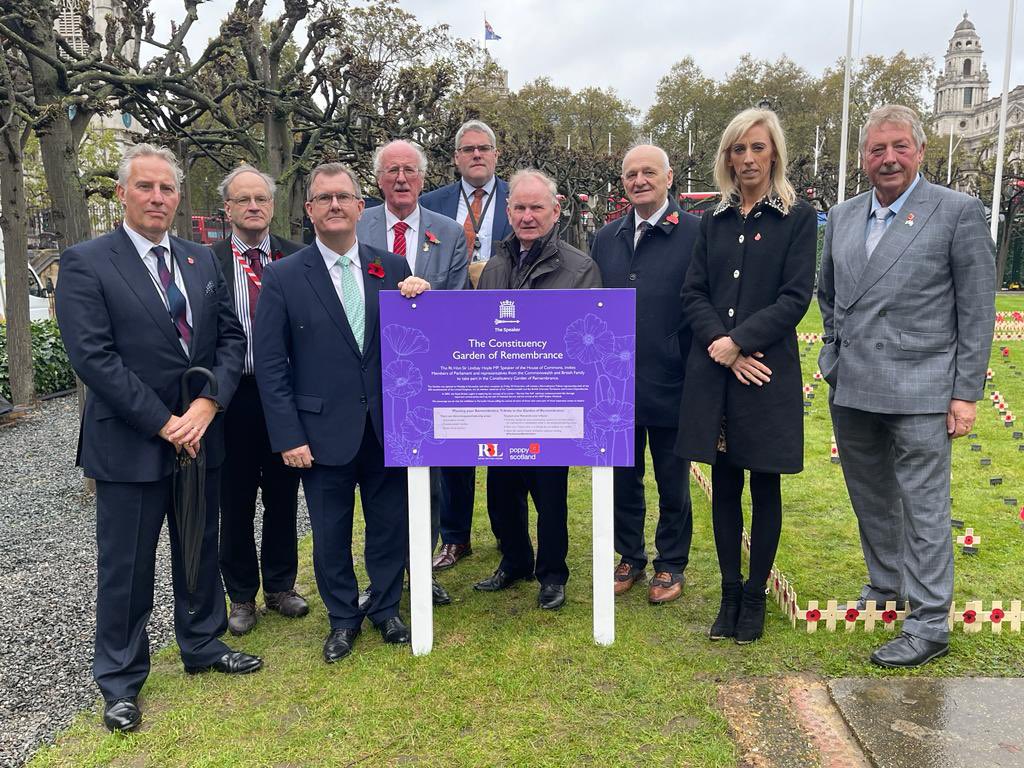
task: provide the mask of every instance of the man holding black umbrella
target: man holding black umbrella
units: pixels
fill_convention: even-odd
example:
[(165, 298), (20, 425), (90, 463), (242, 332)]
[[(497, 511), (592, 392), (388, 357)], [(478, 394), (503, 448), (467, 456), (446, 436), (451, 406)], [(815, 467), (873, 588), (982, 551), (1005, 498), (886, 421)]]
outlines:
[[(94, 676), (106, 702), (103, 719), (109, 730), (133, 731), (141, 722), (138, 696), (150, 667), (146, 625), (152, 609), (156, 547), (165, 516), (176, 520), (172, 472), (177, 452), (206, 453), (205, 516), (194, 592), (188, 590), (183, 549), (177, 525), (169, 525), (175, 605), (175, 633), (186, 672), (248, 673), (261, 668), (262, 659), (229, 649), (219, 638), (227, 626), (224, 596), (217, 565), (217, 519), (220, 467), (224, 454), (221, 412), (228, 404), (238, 383), (247, 342), (231, 307), (222, 273), (209, 249), (169, 236), (183, 175), (174, 155), (168, 150), (143, 143), (126, 151), (118, 170), (117, 196), (124, 208), (124, 223), (113, 232), (63, 252), (55, 306), (63, 340), (77, 374), (89, 389), (80, 435), (77, 462), (96, 481), (98, 572)], [(199, 376), (192, 378), (191, 405), (183, 407), (180, 379), (188, 368), (207, 367), (218, 384), (215, 388)]]

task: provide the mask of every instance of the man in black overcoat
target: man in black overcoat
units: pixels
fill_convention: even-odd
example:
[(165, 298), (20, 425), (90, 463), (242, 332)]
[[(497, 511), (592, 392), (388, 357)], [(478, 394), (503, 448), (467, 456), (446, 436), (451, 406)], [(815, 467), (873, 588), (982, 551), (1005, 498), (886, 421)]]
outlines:
[(647, 558), (644, 529), (646, 511), (644, 489), (646, 447), (649, 443), (659, 498), (659, 517), (655, 540), (654, 576), (648, 587), (648, 600), (656, 604), (676, 600), (681, 594), (692, 535), (692, 516), (688, 482), (689, 463), (674, 454), (687, 354), (690, 346), (690, 335), (679, 297), (699, 226), (698, 218), (682, 211), (668, 193), (673, 177), (667, 154), (659, 147), (642, 144), (631, 149), (622, 160), (622, 182), (633, 209), (629, 214), (604, 226), (596, 235), (591, 256), (600, 268), (604, 287), (636, 289), (637, 325), (635, 381), (636, 405), (635, 466), (614, 468), (615, 547), (622, 558), (615, 571), (615, 592), (620, 595), (644, 578)]

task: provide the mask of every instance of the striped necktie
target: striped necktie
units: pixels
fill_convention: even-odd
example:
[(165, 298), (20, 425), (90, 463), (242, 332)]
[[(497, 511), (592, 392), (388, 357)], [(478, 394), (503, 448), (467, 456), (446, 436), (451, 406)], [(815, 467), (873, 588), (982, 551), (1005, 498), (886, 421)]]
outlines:
[(167, 301), (169, 314), (181, 338), (188, 347), (191, 343), (192, 329), (187, 320), (187, 304), (185, 296), (173, 280), (164, 258), (166, 250), (163, 246), (156, 245), (151, 250), (156, 257), (158, 276)]
[(397, 221), (394, 226), (394, 238), (392, 252), (399, 256), (406, 257), (407, 251), (407, 245), (405, 233), (410, 227), (405, 221)]

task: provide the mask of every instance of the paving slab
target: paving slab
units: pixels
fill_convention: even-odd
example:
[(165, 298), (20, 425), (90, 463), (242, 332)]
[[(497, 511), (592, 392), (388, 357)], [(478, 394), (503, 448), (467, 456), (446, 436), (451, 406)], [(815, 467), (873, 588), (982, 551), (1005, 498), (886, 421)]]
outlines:
[(979, 678), (941, 679), (892, 677), (879, 679), (847, 678), (831, 681), (828, 686), (831, 697), (872, 763), (879, 768), (1020, 768), (1024, 765), (1024, 683), (1023, 679)]

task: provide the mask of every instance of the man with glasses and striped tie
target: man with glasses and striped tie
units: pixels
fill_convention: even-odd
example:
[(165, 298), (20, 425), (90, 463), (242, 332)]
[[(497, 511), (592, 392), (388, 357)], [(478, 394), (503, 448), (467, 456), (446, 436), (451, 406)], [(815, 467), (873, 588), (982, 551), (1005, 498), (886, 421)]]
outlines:
[(310, 175), (305, 207), (316, 234), (315, 242), (292, 256), (270, 264), (264, 269), (254, 333), (255, 370), (273, 451), (279, 452), (285, 464), (301, 470), (312, 530), (314, 575), (329, 617), (330, 631), (323, 647), (324, 660), (331, 664), (349, 655), (362, 625), (351, 547), (355, 487), (358, 483), (366, 528), (365, 561), (374, 596), (366, 613), (387, 643), (409, 643), (410, 633), (398, 612), (407, 551), (407, 471), (384, 466), (382, 390), (378, 293), (382, 290), (398, 290), (410, 298), (431, 287), (424, 279), (412, 276), (406, 259), (358, 240), (356, 227), (365, 206), (357, 179), (351, 168), (336, 162), (315, 167)]
[[(301, 245), (270, 234), (276, 184), (272, 178), (251, 165), (241, 165), (230, 171), (218, 187), (230, 225), (230, 236), (211, 247), (220, 263), (233, 307), (248, 341), (239, 386), (225, 416), (226, 451), (221, 488), (220, 569), (231, 602), (227, 626), (233, 635), (244, 635), (256, 625), (258, 614), (255, 600), (262, 581), (266, 607), (290, 619), (307, 615), (308, 603), (294, 589), (297, 570), (297, 513), (298, 471), (285, 466), (279, 455), (271, 451), (254, 371), (252, 348), (252, 329), (261, 289), (262, 271), (267, 265), (301, 249)], [(263, 515), (259, 555), (254, 531), (257, 491), (262, 491)]]
[[(239, 378), (247, 342), (230, 304), (224, 278), (209, 249), (169, 235), (178, 203), (183, 174), (173, 152), (143, 143), (126, 150), (118, 170), (117, 195), (124, 208), (124, 223), (111, 233), (70, 248), (62, 254), (55, 306), (64, 344), (74, 368), (89, 389), (79, 437), (78, 463), (96, 483), (98, 572), (94, 676), (106, 702), (102, 720), (109, 730), (132, 731), (142, 723), (138, 697), (150, 669), (146, 624), (152, 610), (156, 548), (165, 516), (173, 520), (172, 469), (177, 451), (195, 455), (201, 443), (206, 456), (206, 525), (202, 540), (197, 586), (193, 595), (187, 592), (182, 551), (175, 524), (169, 521), (175, 609), (175, 635), (186, 672), (249, 673), (261, 668), (260, 658), (232, 650), (219, 639), (227, 627), (224, 594), (217, 565), (219, 472), (224, 457), (223, 420), (218, 414), (230, 403)], [(183, 373), (193, 365), (208, 368), (218, 380), (215, 393), (204, 380), (193, 379), (192, 404), (182, 413), (180, 384)]]

